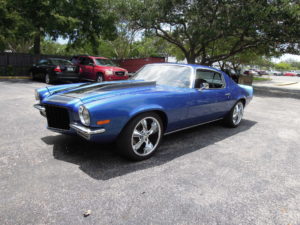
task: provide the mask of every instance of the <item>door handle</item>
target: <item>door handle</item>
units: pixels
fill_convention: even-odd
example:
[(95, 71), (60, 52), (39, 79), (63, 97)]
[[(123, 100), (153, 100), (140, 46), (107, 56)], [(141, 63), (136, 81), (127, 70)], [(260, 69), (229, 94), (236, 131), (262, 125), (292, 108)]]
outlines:
[(230, 93), (226, 93), (225, 96), (230, 96), (232, 94)]

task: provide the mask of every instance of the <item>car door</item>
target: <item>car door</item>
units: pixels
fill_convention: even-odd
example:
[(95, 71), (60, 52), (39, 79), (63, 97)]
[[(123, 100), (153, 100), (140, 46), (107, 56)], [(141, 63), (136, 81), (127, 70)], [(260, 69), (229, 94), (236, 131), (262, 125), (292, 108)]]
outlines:
[(82, 73), (83, 77), (90, 80), (94, 80), (94, 75), (93, 77), (94, 69), (94, 63), (92, 59), (87, 57), (84, 57), (81, 62), (80, 65), (82, 69)]
[[(231, 95), (225, 80), (223, 74), (213, 71), (209, 70), (198, 69), (196, 72), (195, 88), (193, 93), (191, 95), (192, 100), (190, 105), (189, 110), (188, 116), (191, 124), (196, 124), (203, 123), (215, 120), (223, 117), (229, 110), (230, 101)], [(204, 83), (208, 83), (209, 87), (208, 89), (202, 89), (200, 85)]]

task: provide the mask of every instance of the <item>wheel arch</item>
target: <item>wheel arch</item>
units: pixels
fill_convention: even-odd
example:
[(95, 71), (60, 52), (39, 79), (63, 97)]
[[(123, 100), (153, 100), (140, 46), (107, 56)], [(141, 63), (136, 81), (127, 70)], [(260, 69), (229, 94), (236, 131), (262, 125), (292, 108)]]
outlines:
[(96, 79), (95, 77), (96, 81), (100, 75), (102, 77), (102, 81), (105, 81), (106, 80), (105, 77), (104, 73), (100, 71), (97, 71), (96, 74)]
[(128, 125), (128, 123), (138, 116), (145, 113), (151, 113), (151, 112), (155, 113), (161, 118), (163, 125), (163, 130), (165, 131), (167, 127), (168, 123), (168, 117), (165, 111), (160, 108), (146, 108), (148, 109), (139, 110), (131, 114), (131, 115), (125, 125), (123, 129), (122, 130)]
[(236, 102), (241, 101), (242, 102), (244, 107), (246, 106), (246, 98), (244, 97), (240, 97), (242, 98), (238, 98), (240, 99)]

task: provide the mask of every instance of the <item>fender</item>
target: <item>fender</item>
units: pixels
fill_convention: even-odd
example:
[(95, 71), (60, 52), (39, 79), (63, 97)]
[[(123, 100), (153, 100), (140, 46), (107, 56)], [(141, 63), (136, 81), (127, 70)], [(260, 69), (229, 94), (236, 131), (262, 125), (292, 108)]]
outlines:
[(166, 116), (167, 114), (164, 110), (162, 106), (156, 104), (152, 104), (150, 105), (146, 105), (140, 106), (136, 108), (132, 111), (130, 112), (129, 116), (129, 120), (131, 120), (131, 119), (139, 114), (151, 111), (160, 111), (164, 113)]

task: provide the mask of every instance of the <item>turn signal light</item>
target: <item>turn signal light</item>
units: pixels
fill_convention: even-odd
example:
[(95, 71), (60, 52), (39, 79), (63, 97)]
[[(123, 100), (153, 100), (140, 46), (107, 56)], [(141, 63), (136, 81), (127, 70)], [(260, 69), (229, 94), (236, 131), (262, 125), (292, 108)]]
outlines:
[(102, 125), (110, 123), (110, 120), (104, 120), (100, 121), (97, 121), (97, 125)]

